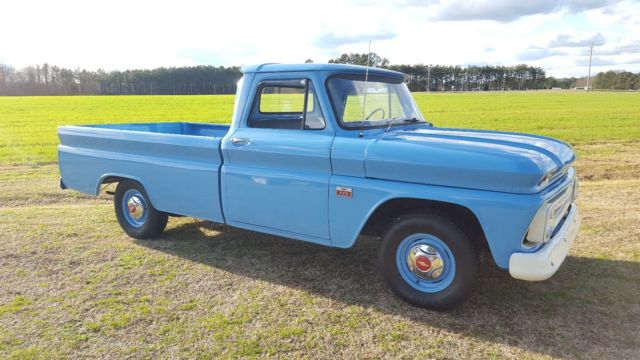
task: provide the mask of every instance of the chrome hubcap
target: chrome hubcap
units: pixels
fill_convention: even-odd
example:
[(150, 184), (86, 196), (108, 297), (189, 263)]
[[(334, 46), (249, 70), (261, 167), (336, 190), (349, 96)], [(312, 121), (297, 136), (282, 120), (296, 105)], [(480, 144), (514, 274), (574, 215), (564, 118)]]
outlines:
[(444, 268), (444, 262), (440, 253), (432, 246), (422, 244), (415, 246), (410, 250), (406, 260), (410, 271), (418, 277), (427, 280), (433, 280), (437, 279), (442, 275)]
[(145, 210), (142, 202), (140, 198), (139, 197), (134, 195), (135, 196), (131, 196), (127, 202), (127, 205), (130, 217), (136, 220), (137, 220), (141, 219), (144, 215)]

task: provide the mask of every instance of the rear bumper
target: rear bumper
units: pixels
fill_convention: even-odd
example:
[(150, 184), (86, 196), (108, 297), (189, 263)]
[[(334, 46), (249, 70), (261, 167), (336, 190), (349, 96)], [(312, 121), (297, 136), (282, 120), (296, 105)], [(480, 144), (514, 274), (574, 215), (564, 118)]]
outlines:
[(538, 281), (545, 280), (553, 276), (565, 259), (577, 235), (580, 223), (580, 215), (575, 203), (573, 203), (563, 225), (553, 238), (538, 251), (533, 253), (515, 253), (511, 255), (509, 262), (509, 271), (511, 276), (518, 279), (532, 281)]

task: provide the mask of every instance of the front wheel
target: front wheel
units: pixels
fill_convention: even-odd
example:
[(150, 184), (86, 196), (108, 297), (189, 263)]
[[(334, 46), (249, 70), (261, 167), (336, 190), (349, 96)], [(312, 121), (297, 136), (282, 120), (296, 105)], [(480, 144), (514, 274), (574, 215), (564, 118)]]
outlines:
[(114, 200), (115, 213), (119, 223), (123, 230), (131, 237), (138, 239), (145, 239), (157, 237), (162, 233), (167, 224), (168, 218), (168, 214), (157, 210), (153, 207), (145, 190), (138, 182), (127, 180), (119, 183), (116, 189)]
[(462, 230), (445, 215), (433, 212), (421, 211), (402, 216), (390, 225), (384, 236), (379, 255), (382, 275), (394, 293), (404, 300), (417, 306), (440, 311), (449, 310), (460, 305), (469, 298), (477, 286), (478, 278), (479, 261), (475, 246)]

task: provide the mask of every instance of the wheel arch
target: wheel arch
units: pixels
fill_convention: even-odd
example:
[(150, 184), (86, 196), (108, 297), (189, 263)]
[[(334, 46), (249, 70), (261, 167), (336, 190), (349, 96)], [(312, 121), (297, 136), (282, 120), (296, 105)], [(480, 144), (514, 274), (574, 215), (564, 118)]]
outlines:
[(476, 214), (468, 207), (457, 203), (435, 200), (404, 197), (398, 197), (385, 200), (378, 204), (375, 208), (369, 215), (361, 229), (359, 234), (363, 235), (382, 236), (384, 232), (390, 224), (404, 214), (421, 210), (426, 210), (435, 211), (450, 216), (453, 221), (478, 245), (478, 248), (488, 247), (487, 241), (484, 230)]
[(118, 183), (124, 181), (135, 181), (139, 183), (146, 191), (148, 196), (151, 197), (148, 193), (148, 189), (144, 185), (143, 181), (139, 177), (124, 174), (112, 173), (108, 173), (102, 175), (99, 179), (96, 185), (95, 190), (95, 195), (100, 195), (101, 187), (105, 184)]

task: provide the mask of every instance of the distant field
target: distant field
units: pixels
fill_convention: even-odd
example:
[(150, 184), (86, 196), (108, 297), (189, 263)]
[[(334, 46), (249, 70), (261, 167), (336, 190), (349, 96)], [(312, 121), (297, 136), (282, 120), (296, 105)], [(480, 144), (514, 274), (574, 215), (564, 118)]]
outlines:
[[(438, 126), (465, 127), (527, 132), (553, 136), (578, 145), (607, 141), (626, 142), (640, 140), (640, 93), (533, 92), (491, 93), (414, 93), (415, 98), (426, 117)], [(56, 126), (66, 124), (112, 123), (162, 121), (230, 122), (233, 104), (233, 96), (210, 96), (156, 96), (0, 97), (0, 164), (38, 164), (55, 162), (57, 143)]]

